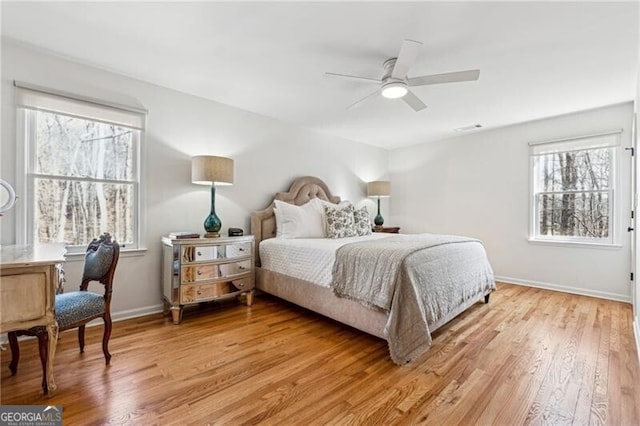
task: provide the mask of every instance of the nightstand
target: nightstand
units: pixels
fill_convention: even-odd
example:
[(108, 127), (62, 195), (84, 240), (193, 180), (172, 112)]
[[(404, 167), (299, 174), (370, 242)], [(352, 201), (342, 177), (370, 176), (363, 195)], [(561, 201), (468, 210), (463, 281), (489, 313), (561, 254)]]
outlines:
[(377, 226), (373, 226), (375, 227), (371, 230), (374, 232), (393, 233), (399, 233), (400, 227), (391, 227)]
[(245, 296), (247, 306), (251, 306), (253, 299), (255, 277), (254, 264), (254, 236), (241, 236), (239, 237), (197, 238), (174, 239), (163, 236), (162, 275), (163, 295), (166, 313), (171, 312), (174, 324), (180, 324), (184, 306), (222, 299)]

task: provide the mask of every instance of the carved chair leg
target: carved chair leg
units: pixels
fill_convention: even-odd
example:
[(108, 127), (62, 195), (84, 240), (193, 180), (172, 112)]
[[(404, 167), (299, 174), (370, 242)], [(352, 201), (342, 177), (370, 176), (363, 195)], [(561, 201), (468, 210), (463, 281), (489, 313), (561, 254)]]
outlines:
[(11, 355), (12, 357), (9, 366), (11, 372), (13, 376), (17, 374), (17, 369), (20, 356), (20, 351), (16, 333), (14, 332), (8, 332), (8, 338), (11, 351)]
[(78, 327), (78, 339), (80, 351), (80, 353), (84, 353), (85, 339), (85, 325), (82, 325)]
[(48, 334), (46, 331), (43, 333), (38, 333), (37, 336), (40, 356), (43, 374), (42, 386), (44, 394), (48, 394), (47, 374), (48, 350), (48, 345), (49, 341)]
[(107, 312), (104, 317), (104, 332), (102, 346), (103, 352), (105, 357), (105, 361), (106, 365), (110, 364), (111, 355), (108, 350), (108, 344), (110, 337), (112, 329), (112, 321), (109, 313)]

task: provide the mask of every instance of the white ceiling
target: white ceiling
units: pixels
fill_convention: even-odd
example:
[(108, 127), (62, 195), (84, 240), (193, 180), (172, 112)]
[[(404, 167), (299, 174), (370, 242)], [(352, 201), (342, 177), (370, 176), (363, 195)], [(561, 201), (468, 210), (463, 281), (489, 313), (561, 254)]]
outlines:
[[(453, 129), (478, 123), (491, 128), (633, 100), (638, 62), (638, 2), (549, 2), (387, 2), (323, 3), (155, 2), (2, 2), (2, 36), (60, 54), (78, 61), (326, 133), (389, 149), (458, 135)], [(404, 38), (425, 43), (408, 77), (477, 68), (481, 70), (479, 81), (419, 87), (412, 90), (429, 106), (416, 114), (403, 101), (380, 98), (349, 112), (344, 107), (376, 90), (373, 85), (324, 77), (325, 71), (381, 78), (383, 61), (396, 55)]]

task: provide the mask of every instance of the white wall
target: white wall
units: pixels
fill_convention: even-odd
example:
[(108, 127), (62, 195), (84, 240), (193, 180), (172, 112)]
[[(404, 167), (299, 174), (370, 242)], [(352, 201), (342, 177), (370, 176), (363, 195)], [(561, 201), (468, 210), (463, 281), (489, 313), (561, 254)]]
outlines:
[[(387, 178), (387, 151), (358, 143), (317, 133), (269, 118), (87, 66), (74, 63), (5, 42), (2, 46), (2, 125), (0, 151), (0, 176), (11, 183), (16, 182), (16, 120), (12, 80), (19, 80), (49, 87), (94, 87), (100, 94), (106, 90), (136, 98), (149, 110), (143, 162), (146, 187), (146, 244), (148, 251), (140, 256), (122, 257), (117, 268), (112, 308), (115, 318), (158, 310), (161, 300), (160, 277), (160, 237), (171, 231), (182, 230), (202, 230), (202, 223), (209, 210), (209, 187), (190, 184), (190, 156), (200, 154), (228, 156), (235, 160), (235, 181), (233, 186), (218, 188), (215, 208), (223, 223), (223, 231), (230, 227), (242, 227), (248, 234), (250, 212), (266, 207), (275, 192), (288, 189), (293, 177), (312, 175), (322, 178), (337, 195), (355, 202), (365, 202), (373, 213), (375, 204), (369, 198), (364, 201), (367, 181)], [(0, 244), (15, 243), (15, 209), (0, 219)], [(65, 268), (68, 281), (66, 289), (75, 288), (79, 283), (81, 261), (68, 261)]]
[(630, 208), (630, 154), (621, 150), (620, 184), (616, 192), (622, 199), (622, 209), (617, 213), (626, 220), (616, 222), (622, 248), (610, 249), (540, 245), (528, 242), (529, 225), (530, 187), (529, 142), (576, 136), (615, 129), (623, 129), (622, 146), (630, 146), (633, 107), (630, 103), (532, 122), (491, 131), (485, 131), (436, 142), (395, 150), (390, 153), (389, 168), (392, 187), (390, 224), (401, 226), (404, 232), (427, 232), (471, 235), (483, 240), (496, 276), (502, 280), (627, 301), (631, 301), (629, 280), (630, 264), (630, 243), (626, 230)]

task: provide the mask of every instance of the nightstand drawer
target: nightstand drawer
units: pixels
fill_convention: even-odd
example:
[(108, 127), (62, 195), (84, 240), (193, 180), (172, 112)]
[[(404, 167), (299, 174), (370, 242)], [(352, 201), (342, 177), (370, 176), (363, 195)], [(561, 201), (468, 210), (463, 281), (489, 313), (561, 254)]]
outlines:
[(225, 254), (227, 259), (250, 256), (251, 255), (252, 243), (249, 242), (245, 243), (237, 243), (227, 244), (225, 248), (226, 252)]
[(182, 266), (182, 282), (187, 283), (210, 280), (220, 277), (218, 265), (212, 264), (202, 264), (204, 265)]
[(236, 279), (231, 281), (231, 282), (236, 289), (240, 291), (246, 290), (250, 290), (254, 288), (254, 282), (252, 278), (242, 278), (240, 279)]
[(195, 261), (201, 261), (214, 260), (219, 257), (219, 246), (207, 246), (205, 247), (195, 247)]
[(187, 303), (201, 301), (215, 298), (237, 291), (231, 283), (232, 282), (218, 282), (218, 283), (194, 285), (183, 285), (181, 288), (181, 303)]
[(245, 273), (251, 271), (251, 260), (245, 260), (247, 261), (232, 262), (234, 263), (218, 264), (219, 272), (221, 277), (228, 277), (236, 275)]
[(186, 263), (213, 260), (217, 260), (220, 256), (221, 258), (220, 247), (214, 245), (210, 246), (189, 246), (183, 247), (182, 261)]

